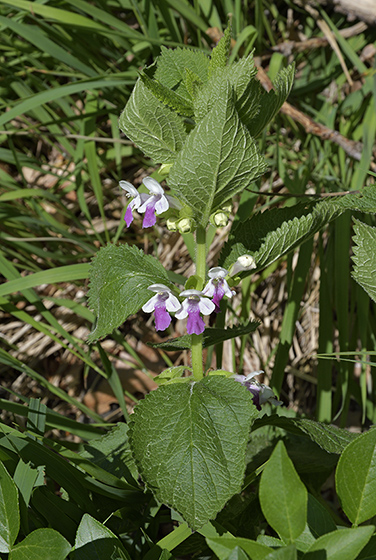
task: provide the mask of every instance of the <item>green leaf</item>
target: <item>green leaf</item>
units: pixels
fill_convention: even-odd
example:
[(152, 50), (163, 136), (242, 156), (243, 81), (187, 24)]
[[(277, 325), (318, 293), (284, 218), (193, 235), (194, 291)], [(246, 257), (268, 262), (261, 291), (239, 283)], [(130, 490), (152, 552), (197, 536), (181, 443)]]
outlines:
[(284, 445), (281, 440), (276, 446), (262, 473), (260, 484), (260, 501), (261, 507), (266, 519), (271, 526), (285, 542), (289, 543), (294, 541), (304, 530), (307, 519), (307, 491), (296, 472), (294, 466), (287, 453)]
[(131, 444), (141, 476), (160, 502), (165, 503), (178, 511), (192, 528), (198, 528), (214, 517), (232, 495), (239, 491), (244, 476), (246, 447), (250, 426), (257, 413), (250, 393), (242, 386), (231, 379), (212, 375), (194, 383), (164, 385), (148, 395), (137, 406), (131, 420)]
[(280, 427), (292, 433), (301, 435), (302, 431), (323, 449), (329, 453), (340, 454), (350, 442), (359, 437), (359, 434), (353, 433), (335, 426), (308, 419), (288, 418), (275, 414), (268, 417), (265, 416), (261, 419), (256, 420), (253, 426), (253, 430), (266, 425), (271, 425)]
[(235, 547), (234, 549), (227, 558), (226, 560), (249, 560), (249, 556), (238, 547)]
[(9, 560), (64, 560), (71, 550), (71, 545), (61, 534), (53, 529), (47, 528), (39, 528), (26, 536), (25, 539), (15, 546), (10, 553)]
[(260, 108), (259, 114), (247, 123), (248, 130), (253, 137), (258, 136), (262, 131), (275, 116), (287, 98), (293, 86), (295, 71), (295, 64), (292, 64), (286, 68), (280, 71), (273, 83), (274, 90), (267, 92), (263, 91), (259, 100)]
[(307, 515), (307, 524), (305, 529), (301, 535), (295, 540), (295, 544), (300, 551), (306, 552), (312, 545), (317, 538), (323, 535), (336, 530), (336, 524), (328, 511), (312, 494), (308, 494)]
[(217, 102), (205, 117), (189, 135), (171, 170), (168, 182), (178, 197), (192, 209), (194, 218), (205, 228), (208, 223), (210, 214), (219, 208), (229, 199), (246, 188), (266, 170), (266, 164), (258, 149), (256, 144), (240, 120), (235, 108), (233, 92), (229, 83), (225, 81), (221, 86), (221, 92)]
[(138, 312), (145, 303), (152, 297), (152, 292), (146, 288), (152, 284), (161, 283), (172, 287), (164, 267), (153, 257), (145, 254), (135, 246), (121, 245), (108, 245), (101, 249), (93, 260), (90, 274), (89, 307), (94, 310), (97, 317), (97, 321), (93, 330), (88, 338), (88, 342), (93, 342), (110, 333), (119, 326), (131, 315)]
[(204, 53), (187, 48), (168, 49), (162, 45), (161, 50), (161, 55), (157, 60), (157, 68), (154, 77), (162, 84), (188, 100), (191, 100), (191, 94), (188, 88), (191, 82), (190, 78), (187, 79), (187, 72), (196, 75), (201, 83), (206, 83), (208, 79), (208, 69), (210, 60), (208, 56)]
[(103, 436), (95, 440), (91, 440), (89, 444), (84, 444), (84, 450), (80, 454), (81, 457), (86, 459), (110, 473), (119, 478), (123, 477), (130, 482), (134, 483), (130, 474), (132, 472), (133, 479), (137, 479), (138, 474), (132, 458), (128, 440), (128, 433), (129, 429), (127, 425), (123, 423), (119, 423)]
[(18, 491), (16, 486), (2, 462), (0, 462), (0, 552), (4, 553), (9, 552), (17, 537), (20, 525), (19, 507), (18, 498)]
[[(230, 339), (249, 334), (257, 329), (260, 323), (256, 321), (249, 321), (246, 325), (224, 329), (212, 327), (206, 328), (203, 334), (203, 347), (205, 348), (225, 341)], [(185, 335), (160, 343), (148, 343), (148, 345), (154, 348), (160, 348), (169, 351), (174, 351), (180, 349), (190, 349), (192, 344), (191, 339), (191, 335)]]
[(355, 560), (362, 549), (370, 539), (375, 528), (371, 525), (366, 527), (362, 527), (347, 529), (349, 528), (340, 529), (322, 536), (318, 538), (309, 550), (303, 557), (303, 560)]
[(296, 560), (297, 558), (297, 553), (296, 549), (294, 545), (291, 545), (286, 547), (282, 547), (274, 551), (268, 555), (265, 559), (266, 560)]
[(212, 50), (208, 74), (209, 72), (209, 78), (217, 69), (221, 69), (225, 67), (227, 63), (230, 51), (231, 45), (231, 26), (229, 25), (225, 30), (224, 34), (214, 49)]
[(106, 559), (117, 560), (131, 560), (127, 552), (120, 541), (113, 532), (104, 525), (86, 513), (82, 518), (81, 522), (78, 528), (75, 543), (75, 547), (74, 560), (102, 560)]
[(376, 487), (376, 428), (362, 434), (345, 448), (339, 460), (336, 472), (336, 487), (338, 495), (341, 501), (342, 508), (347, 516), (354, 525), (358, 525), (376, 515), (376, 503), (375, 499)]
[(233, 230), (221, 253), (219, 265), (229, 269), (234, 262), (241, 256), (247, 254), (253, 256), (257, 267), (247, 272), (242, 273), (242, 278), (264, 268), (309, 239), (323, 227), (347, 210), (371, 212), (376, 212), (376, 186), (371, 186), (363, 189), (359, 192), (338, 196), (317, 203), (313, 202), (302, 203), (291, 207), (278, 208), (254, 214), (248, 219), (239, 223)]
[(341, 210), (325, 201), (312, 206), (312, 203), (307, 205), (301, 204), (292, 207), (272, 209), (266, 212), (254, 214), (251, 218), (238, 224), (233, 231), (224, 247), (220, 257), (220, 265), (228, 269), (241, 256), (246, 254), (252, 255), (256, 263), (256, 269), (242, 273), (244, 277), (266, 267), (282, 256), (286, 254), (311, 237), (329, 222), (340, 214)]
[(187, 117), (192, 117), (194, 113), (192, 102), (186, 100), (174, 91), (166, 87), (157, 80), (150, 78), (145, 72), (140, 75), (141, 80), (151, 93), (161, 102), (180, 115)]
[(119, 127), (144, 153), (148, 157), (157, 163), (171, 163), (176, 157), (177, 153), (181, 150), (186, 139), (186, 134), (182, 119), (175, 113), (156, 98), (143, 83), (141, 79), (139, 79), (119, 120)]
[(268, 556), (272, 549), (265, 545), (248, 539), (237, 537), (229, 537), (225, 535), (224, 536), (213, 538), (207, 538), (206, 541), (208, 545), (218, 558), (223, 559), (221, 558), (227, 559), (229, 554), (237, 548), (243, 550), (253, 560), (262, 560)]
[(354, 229), (356, 235), (353, 238), (354, 244), (353, 249), (354, 255), (351, 257), (355, 265), (351, 276), (361, 285), (373, 301), (376, 301), (376, 282), (375, 278), (376, 264), (376, 228), (365, 224), (358, 220), (354, 219), (355, 224)]

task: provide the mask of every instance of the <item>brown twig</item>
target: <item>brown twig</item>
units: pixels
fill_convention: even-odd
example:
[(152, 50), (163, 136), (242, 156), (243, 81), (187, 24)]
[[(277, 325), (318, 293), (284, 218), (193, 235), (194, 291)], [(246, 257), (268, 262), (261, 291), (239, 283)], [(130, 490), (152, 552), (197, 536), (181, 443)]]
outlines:
[[(316, 122), (307, 115), (293, 106), (289, 103), (285, 101), (280, 110), (283, 113), (302, 125), (306, 132), (313, 134), (324, 140), (328, 140), (340, 146), (349, 156), (358, 161), (361, 160), (363, 148), (363, 144), (349, 139), (340, 134), (338, 131), (333, 130), (326, 126)], [(263, 69), (258, 66), (258, 78), (266, 91), (270, 91), (273, 87), (271, 81)], [(373, 172), (376, 172), (376, 163), (372, 160), (370, 163), (370, 167)]]

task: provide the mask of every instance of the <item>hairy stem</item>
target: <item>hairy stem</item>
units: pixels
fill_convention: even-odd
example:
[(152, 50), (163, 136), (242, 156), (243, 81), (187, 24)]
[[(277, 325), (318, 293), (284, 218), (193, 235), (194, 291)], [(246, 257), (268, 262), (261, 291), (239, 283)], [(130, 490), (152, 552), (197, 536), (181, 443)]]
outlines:
[[(197, 289), (202, 290), (204, 285), (206, 270), (206, 230), (202, 227), (198, 227), (196, 233), (196, 275), (198, 278)], [(192, 362), (193, 375), (196, 380), (202, 379), (204, 374), (203, 370), (202, 341), (202, 334), (200, 335), (192, 334), (192, 352), (191, 356)]]

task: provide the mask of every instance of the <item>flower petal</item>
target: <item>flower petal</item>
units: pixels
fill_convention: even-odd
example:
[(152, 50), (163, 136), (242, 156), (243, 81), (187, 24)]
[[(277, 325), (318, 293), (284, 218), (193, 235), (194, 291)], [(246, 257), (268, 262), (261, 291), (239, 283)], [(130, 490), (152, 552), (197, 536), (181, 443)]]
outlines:
[(166, 197), (165, 196), (161, 196), (159, 200), (156, 201), (155, 208), (156, 214), (161, 214), (165, 212), (169, 209), (169, 203)]
[(164, 195), (164, 190), (157, 180), (151, 177), (146, 177), (143, 179), (143, 183), (149, 191), (151, 193), (154, 195)]
[[(155, 207), (155, 205), (146, 205), (145, 215), (144, 218), (142, 226), (144, 228), (146, 228), (154, 226), (156, 222)], [(141, 209), (138, 210), (141, 212)]]
[(126, 223), (127, 227), (129, 227), (133, 220), (133, 218), (132, 207), (130, 203), (127, 207), (125, 214), (124, 219)]
[(143, 311), (146, 313), (150, 313), (154, 311), (156, 303), (157, 303), (158, 299), (158, 294), (155, 294), (157, 295), (151, 297), (142, 307), (142, 311)]
[(171, 322), (171, 318), (167, 311), (166, 310), (165, 303), (163, 302), (159, 305), (157, 304), (155, 308), (154, 314), (155, 320), (155, 326), (157, 331), (164, 331), (169, 326)]
[(206, 298), (202, 297), (201, 297), (198, 303), (198, 307), (200, 312), (204, 315), (210, 315), (215, 309), (215, 304), (210, 300)]
[(120, 181), (119, 184), (122, 189), (126, 191), (128, 196), (135, 198), (135, 197), (139, 196), (139, 194), (136, 188), (130, 183), (126, 181)]
[(170, 312), (176, 312), (180, 310), (181, 306), (181, 304), (177, 298), (172, 294), (170, 294), (166, 302), (166, 309)]
[(205, 329), (205, 324), (203, 320), (200, 315), (200, 311), (198, 306), (194, 306), (194, 308), (190, 310), (188, 317), (187, 326), (187, 334), (194, 334), (199, 335), (203, 333)]
[(175, 313), (175, 317), (180, 320), (186, 318), (188, 315), (188, 304), (189, 306), (188, 300), (185, 300), (182, 305), (180, 310), (179, 311)]

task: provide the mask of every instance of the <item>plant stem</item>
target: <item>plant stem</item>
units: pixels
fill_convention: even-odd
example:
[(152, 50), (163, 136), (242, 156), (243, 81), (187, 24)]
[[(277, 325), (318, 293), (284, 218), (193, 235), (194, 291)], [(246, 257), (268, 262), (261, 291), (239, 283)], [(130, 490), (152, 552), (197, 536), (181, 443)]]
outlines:
[[(206, 229), (200, 226), (196, 230), (196, 275), (198, 279), (197, 286), (197, 290), (202, 290), (204, 283), (206, 271)], [(202, 353), (203, 349), (202, 344), (202, 334), (198, 335), (192, 333), (192, 345), (191, 349), (192, 353), (191, 355), (193, 374), (195, 380), (199, 380), (203, 378), (203, 357)]]

